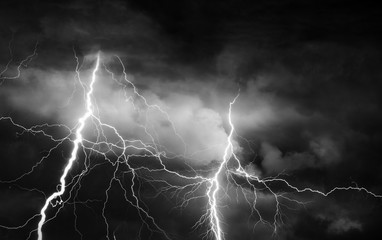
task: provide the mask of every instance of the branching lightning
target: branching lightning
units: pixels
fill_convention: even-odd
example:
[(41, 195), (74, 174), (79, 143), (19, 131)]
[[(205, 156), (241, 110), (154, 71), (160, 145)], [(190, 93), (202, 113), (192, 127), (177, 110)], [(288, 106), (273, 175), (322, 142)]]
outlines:
[(232, 137), (234, 132), (234, 126), (231, 118), (232, 106), (235, 102), (239, 95), (237, 95), (231, 103), (230, 101), (228, 117), (230, 127), (230, 131), (227, 140), (227, 145), (224, 152), (223, 160), (220, 165), (213, 178), (209, 179), (210, 185), (207, 190), (207, 194), (209, 201), (210, 223), (211, 229), (214, 235), (217, 240), (221, 240), (223, 238), (222, 233), (223, 235), (222, 229), (220, 225), (220, 219), (218, 209), (218, 194), (221, 187), (219, 181), (219, 177), (227, 164), (229, 160), (231, 155), (234, 155), (234, 150), (232, 141)]
[[(195, 227), (207, 226), (206, 236), (218, 240), (224, 240), (224, 215), (221, 209), (221, 204), (228, 195), (227, 188), (233, 187), (242, 193), (252, 210), (259, 220), (255, 225), (262, 223), (270, 226), (276, 235), (279, 224), (283, 224), (281, 199), (291, 203), (300, 204), (305, 203), (294, 199), (292, 195), (277, 191), (272, 184), (276, 183), (285, 187), (294, 194), (308, 192), (326, 197), (336, 191), (347, 191), (351, 190), (362, 191), (376, 198), (382, 198), (382, 195), (374, 193), (362, 187), (336, 187), (328, 192), (324, 192), (310, 188), (299, 188), (291, 184), (279, 175), (275, 177), (262, 178), (247, 170), (238, 156), (235, 149), (234, 138), (236, 133), (234, 124), (232, 120), (232, 113), (234, 105), (239, 98), (239, 94), (229, 103), (228, 116), (229, 129), (223, 157), (214, 168), (210, 169), (208, 176), (189, 166), (187, 174), (173, 170), (166, 165), (166, 161), (177, 158), (188, 158), (187, 151), (187, 144), (176, 129), (176, 125), (171, 119), (169, 114), (159, 106), (150, 103), (127, 76), (125, 67), (121, 59), (117, 55), (116, 58), (123, 69), (122, 78), (118, 78), (102, 59), (102, 53), (98, 52), (95, 58), (95, 65), (92, 71), (90, 83), (86, 84), (80, 77), (81, 67), (76, 53), (74, 53), (76, 61), (76, 79), (84, 91), (84, 98), (85, 110), (74, 127), (69, 127), (63, 124), (46, 124), (36, 125), (29, 128), (17, 123), (10, 117), (0, 117), (0, 121), (6, 121), (20, 130), (19, 134), (30, 133), (43, 136), (55, 143), (54, 147), (28, 171), (14, 179), (1, 181), (1, 183), (14, 184), (21, 179), (30, 174), (44, 161), (50, 157), (51, 153), (64, 143), (70, 141), (72, 145), (70, 156), (59, 179), (59, 183), (55, 192), (49, 195), (36, 189), (26, 189), (30, 191), (37, 191), (45, 197), (45, 202), (40, 211), (18, 226), (0, 226), (7, 229), (12, 230), (24, 228), (36, 219), (40, 218), (37, 228), (29, 234), (29, 239), (37, 230), (38, 240), (43, 240), (43, 228), (46, 223), (53, 220), (66, 204), (73, 204), (76, 222), (78, 217), (75, 208), (76, 204), (88, 204), (75, 200), (81, 187), (81, 180), (87, 176), (92, 169), (107, 164), (113, 167), (113, 175), (105, 192), (105, 199), (103, 203), (102, 216), (105, 223), (105, 239), (116, 239), (115, 230), (110, 228), (106, 214), (110, 190), (114, 184), (122, 190), (126, 203), (136, 208), (144, 226), (153, 231), (161, 234), (169, 240), (174, 237), (158, 224), (156, 219), (150, 214), (150, 210), (142, 200), (139, 193), (135, 188), (139, 188), (136, 182), (144, 181), (157, 186), (157, 195), (167, 193), (174, 197), (183, 198), (179, 207), (186, 207), (191, 200), (202, 199), (207, 199), (206, 211), (195, 224)], [(94, 92), (97, 86), (97, 78), (103, 68), (112, 80), (123, 88), (126, 101), (134, 106), (137, 112), (144, 114), (145, 120), (140, 126), (142, 130), (150, 141), (139, 139), (125, 139), (122, 133), (114, 126), (103, 121), (100, 116)], [(171, 152), (161, 145), (155, 132), (147, 120), (149, 116), (148, 111), (155, 111), (163, 116), (170, 122), (171, 130), (184, 146), (183, 154), (179, 155)], [(276, 203), (272, 222), (264, 218), (257, 207), (258, 195), (263, 192), (267, 192), (272, 196)], [(37, 53), (37, 43), (32, 54), (28, 56), (16, 66), (16, 75), (8, 76), (2, 76), (8, 71), (13, 58), (11, 45), (12, 39), (9, 44), (11, 59), (0, 73), (0, 80), (16, 79), (20, 77), (21, 66), (25, 66)], [(131, 162), (131, 158), (153, 158), (160, 167), (137, 166)], [(80, 153), (85, 156), (82, 172), (70, 178), (74, 162), (79, 158)], [(61, 128), (66, 132), (65, 137), (59, 139), (43, 129)], [(175, 184), (165, 179), (154, 177), (164, 173), (182, 180), (184, 184)], [(93, 155), (102, 156), (104, 163), (90, 164), (90, 160)], [(94, 129), (96, 136), (95, 140), (83, 134), (85, 129)], [(127, 187), (122, 180), (128, 177), (132, 185)], [(48, 216), (47, 210), (50, 206), (55, 212), (52, 216)], [(82, 232), (75, 226), (76, 231), (82, 239)], [(129, 89), (133, 90), (131, 95)]]
[(59, 191), (54, 193), (46, 199), (46, 201), (40, 212), (41, 216), (41, 220), (38, 224), (38, 240), (43, 240), (42, 232), (42, 228), (44, 223), (46, 219), (46, 214), (45, 212), (52, 201), (65, 193), (66, 185), (66, 178), (68, 173), (71, 169), (74, 161), (76, 160), (79, 147), (83, 140), (82, 132), (89, 117), (93, 115), (92, 103), (91, 98), (93, 91), (93, 86), (96, 80), (96, 74), (99, 68), (100, 58), (100, 53), (98, 53), (96, 60), (96, 65), (93, 71), (89, 89), (86, 95), (86, 111), (84, 115), (78, 120), (79, 125), (76, 130), (75, 139), (73, 143), (74, 144), (70, 159), (69, 159), (67, 164), (61, 177), (60, 178), (60, 182)]

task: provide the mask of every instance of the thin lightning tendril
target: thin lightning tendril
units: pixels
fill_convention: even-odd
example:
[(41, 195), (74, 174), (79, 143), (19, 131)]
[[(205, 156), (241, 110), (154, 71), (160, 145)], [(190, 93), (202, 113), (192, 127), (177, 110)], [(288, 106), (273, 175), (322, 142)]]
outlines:
[(21, 72), (21, 67), (28, 67), (29, 62), (37, 55), (38, 42), (36, 42), (32, 53), (22, 60), (19, 63), (16, 67), (15, 72), (16, 70), (16, 74), (14, 75), (6, 76), (5, 74), (9, 69), (10, 64), (13, 62), (13, 57), (14, 59), (12, 48), (12, 43), (14, 38), (12, 34), (12, 37), (8, 45), (9, 55), (10, 53), (10, 59), (7, 63), (4, 68), (0, 73), (0, 86), (5, 80), (16, 79), (20, 78)]
[[(127, 76), (126, 70), (121, 58), (115, 56), (122, 68), (122, 77), (118, 78), (102, 60), (100, 51), (96, 56), (95, 65), (92, 71), (90, 82), (87, 86), (81, 79), (80, 73), (82, 66), (74, 50), (74, 56), (76, 61), (75, 78), (83, 89), (84, 93), (85, 110), (83, 114), (77, 121), (75, 126), (71, 128), (63, 124), (47, 124), (35, 125), (29, 128), (17, 123), (10, 117), (0, 117), (0, 121), (6, 121), (21, 131), (17, 135), (28, 133), (47, 138), (55, 144), (30, 170), (11, 180), (1, 180), (0, 183), (17, 185), (18, 181), (29, 175), (58, 148), (69, 140), (73, 147), (69, 158), (60, 177), (57, 191), (47, 197), (43, 191), (36, 189), (18, 188), (40, 194), (45, 197), (45, 202), (39, 213), (34, 215), (18, 226), (0, 226), (9, 230), (16, 230), (26, 227), (35, 219), (40, 217), (37, 228), (29, 233), (28, 240), (37, 230), (38, 240), (43, 240), (43, 226), (54, 219), (65, 205), (69, 204), (74, 206), (75, 230), (82, 240), (83, 236), (77, 225), (76, 205), (80, 204), (86, 206), (90, 203), (101, 201), (95, 198), (80, 202), (77, 198), (82, 185), (81, 181), (95, 168), (101, 167), (105, 164), (110, 164), (114, 169), (106, 191), (102, 209), (102, 215), (106, 228), (106, 239), (117, 240), (116, 233), (117, 229), (111, 231), (106, 214), (109, 200), (109, 193), (112, 187), (116, 186), (122, 191), (124, 200), (136, 209), (142, 221), (142, 229), (145, 225), (149, 230), (162, 234), (165, 238), (170, 239), (174, 237), (161, 228), (154, 217), (150, 215), (149, 208), (141, 198), (139, 191), (141, 181), (148, 183), (157, 189), (156, 197), (162, 194), (169, 194), (170, 198), (180, 199), (179, 207), (184, 208), (192, 201), (200, 199), (207, 199), (206, 211), (195, 224), (195, 229), (207, 225), (205, 236), (217, 240), (223, 240), (225, 235), (224, 230), (224, 215), (221, 210), (222, 204), (229, 197), (228, 188), (234, 187), (237, 200), (240, 192), (253, 211), (251, 215), (256, 215), (258, 220), (254, 227), (260, 223), (269, 225), (277, 235), (278, 226), (283, 223), (282, 212), (282, 207), (287, 205), (282, 201), (304, 206), (304, 202), (294, 199), (292, 194), (308, 192), (326, 197), (336, 191), (362, 191), (376, 198), (382, 198), (382, 196), (359, 186), (337, 187), (325, 192), (309, 188), (299, 188), (293, 185), (279, 175), (273, 177), (261, 178), (255, 174), (245, 169), (236, 153), (234, 137), (240, 137), (236, 132), (232, 117), (233, 107), (239, 97), (239, 93), (229, 104), (228, 115), (229, 131), (223, 157), (216, 167), (205, 172), (196, 170), (190, 166), (185, 173), (173, 170), (165, 164), (169, 160), (179, 158), (187, 160), (191, 158), (194, 153), (188, 153), (187, 145), (176, 128), (176, 124), (172, 121), (169, 114), (158, 105), (150, 104), (134, 84)], [(138, 113), (145, 116), (145, 121), (139, 126), (145, 134), (149, 141), (137, 139), (125, 139), (116, 127), (102, 121), (94, 93), (98, 76), (102, 67), (110, 76), (113, 81), (121, 86), (124, 92), (125, 101), (131, 104)], [(161, 114), (171, 125), (171, 130), (183, 145), (183, 154), (172, 153), (159, 143), (158, 134), (148, 121), (149, 117), (149, 111), (155, 111)], [(11, 58), (0, 73), (0, 81), (20, 78), (21, 68), (31, 61), (33, 57), (37, 55), (37, 42), (32, 54), (28, 56), (16, 66), (16, 75), (10, 76), (4, 76), (8, 71), (13, 59), (12, 46), (13, 36), (8, 46)], [(260, 195), (263, 191), (269, 193), (275, 201), (275, 212), (272, 222), (263, 217), (257, 205)], [(160, 167), (136, 166), (131, 162), (131, 158), (154, 158)], [(84, 154), (83, 170), (69, 180), (69, 174), (80, 154)], [(44, 129), (59, 129), (65, 132), (64, 137), (58, 138), (49, 133)], [(157, 177), (161, 174), (166, 174), (182, 180), (182, 184), (174, 184), (168, 179)], [(102, 156), (106, 161), (91, 165), (90, 158), (95, 155)], [(95, 141), (85, 136), (84, 129), (94, 129), (96, 136)], [(289, 193), (277, 191), (272, 185), (276, 183), (288, 189)], [(48, 207), (55, 208), (55, 213), (51, 216), (47, 216)], [(128, 177), (131, 184), (127, 187), (123, 180)], [(118, 140), (111, 141), (111, 137)], [(132, 89), (132, 94), (128, 91)]]

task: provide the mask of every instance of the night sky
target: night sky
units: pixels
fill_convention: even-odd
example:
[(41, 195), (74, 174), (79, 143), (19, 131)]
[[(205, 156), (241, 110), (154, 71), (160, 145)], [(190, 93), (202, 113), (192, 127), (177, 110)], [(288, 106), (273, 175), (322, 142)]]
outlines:
[[(95, 118), (90, 117), (83, 131), (84, 141), (67, 176), (68, 190), (48, 206), (46, 222), (42, 229), (44, 240), (179, 239), (215, 239), (208, 218), (202, 218), (208, 211), (207, 183), (192, 185), (195, 181), (186, 178), (201, 176), (206, 179), (213, 177), (222, 163), (230, 131), (229, 114), (230, 102), (238, 96), (232, 107), (231, 119), (235, 129), (232, 138), (233, 150), (245, 172), (261, 179), (257, 182), (231, 173), (237, 166), (233, 154), (219, 177), (222, 189), (218, 194), (218, 212), (225, 240), (248, 240), (373, 239), (380, 234), (382, 211), (382, 164), (380, 150), (382, 146), (382, 9), (375, 1), (231, 0), (153, 0), (121, 1), (117, 0), (35, 1), (2, 0), (0, 4), (0, 240), (37, 239), (37, 227), (41, 210), (47, 198), (59, 188), (60, 178), (71, 154), (79, 119), (86, 110), (86, 92), (89, 88), (97, 52), (102, 58), (91, 99), (95, 116), (114, 128), (132, 146), (140, 146), (135, 139), (144, 142), (157, 154), (162, 154), (163, 163), (169, 171), (164, 171), (158, 159), (142, 149), (127, 149), (127, 165), (121, 157), (121, 143), (112, 129), (98, 124)], [(309, 188), (326, 193), (336, 187), (353, 187), (365, 190), (338, 190), (327, 196), (309, 192), (298, 193), (285, 182), (299, 189)], [(124, 67), (127, 79), (133, 83), (140, 96), (134, 94), (133, 86), (124, 81)], [(273, 178), (282, 179), (265, 185), (260, 180)], [(165, 113), (147, 105), (160, 107)], [(136, 203), (144, 210), (138, 212)]]

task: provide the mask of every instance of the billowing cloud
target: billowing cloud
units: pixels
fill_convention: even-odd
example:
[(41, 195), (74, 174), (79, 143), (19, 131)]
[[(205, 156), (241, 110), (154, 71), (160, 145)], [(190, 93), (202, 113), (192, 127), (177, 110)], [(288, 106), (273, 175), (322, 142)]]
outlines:
[(329, 225), (328, 230), (329, 233), (340, 234), (353, 230), (362, 231), (362, 225), (360, 222), (351, 220), (346, 218), (339, 218), (334, 221)]
[[(222, 117), (219, 112), (207, 107), (197, 94), (169, 92), (165, 83), (155, 88), (156, 92), (148, 88), (139, 91), (148, 100), (149, 108), (145, 106), (144, 100), (134, 95), (132, 87), (121, 77), (115, 81), (104, 69), (99, 72), (95, 85), (94, 100), (103, 122), (113, 125), (128, 139), (138, 138), (145, 142), (151, 142), (153, 135), (155, 144), (162, 146), (162, 150), (168, 152), (168, 157), (181, 156), (187, 158), (190, 164), (206, 165), (213, 161), (222, 161), (225, 147), (227, 143), (227, 134), (224, 128)], [(0, 90), (0, 95), (14, 110), (29, 112), (39, 118), (46, 119), (55, 119), (54, 121), (71, 125), (75, 124), (76, 120), (85, 107), (83, 98), (84, 90), (73, 71), (46, 70), (34, 68), (25, 70), (19, 80), (13, 84), (3, 86)], [(87, 69), (80, 73), (80, 77), (84, 84), (89, 84), (91, 71)], [(168, 114), (163, 113), (159, 108), (165, 110)], [(20, 88), (21, 83), (24, 87)]]
[(311, 168), (327, 166), (333, 164), (337, 163), (340, 159), (340, 155), (338, 147), (330, 138), (326, 137), (322, 137), (317, 139), (311, 140), (309, 144), (309, 150), (305, 152), (290, 152), (282, 153), (280, 149), (266, 142), (262, 142), (260, 150), (260, 154), (263, 158), (262, 165), (266, 170), (267, 172), (276, 173), (283, 171), (287, 171), (306, 168)]

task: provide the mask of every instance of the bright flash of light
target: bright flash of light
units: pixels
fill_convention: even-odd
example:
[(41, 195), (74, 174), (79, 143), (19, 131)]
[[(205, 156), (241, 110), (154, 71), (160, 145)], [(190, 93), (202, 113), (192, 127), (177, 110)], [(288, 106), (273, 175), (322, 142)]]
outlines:
[[(189, 166), (187, 173), (173, 170), (165, 164), (169, 161), (176, 158), (188, 159), (187, 153), (187, 144), (176, 129), (176, 125), (171, 119), (169, 114), (159, 106), (149, 102), (127, 76), (126, 70), (121, 58), (115, 56), (123, 70), (121, 79), (102, 60), (102, 52), (97, 52), (95, 59), (95, 64), (88, 84), (80, 78), (81, 67), (79, 59), (74, 51), (76, 63), (76, 78), (84, 92), (84, 101), (85, 109), (80, 118), (77, 118), (75, 127), (69, 127), (63, 124), (46, 124), (36, 125), (29, 128), (17, 123), (10, 117), (0, 117), (0, 121), (7, 121), (23, 133), (30, 133), (45, 137), (56, 144), (31, 169), (14, 179), (0, 181), (6, 184), (15, 184), (24, 177), (33, 173), (35, 169), (65, 142), (71, 141), (72, 147), (70, 156), (59, 179), (57, 191), (48, 196), (36, 189), (27, 189), (31, 191), (37, 191), (45, 197), (45, 202), (40, 211), (36, 214), (17, 226), (0, 226), (10, 230), (15, 230), (23, 228), (30, 224), (33, 219), (39, 218), (38, 227), (30, 233), (28, 239), (37, 231), (38, 240), (43, 240), (43, 228), (46, 223), (53, 220), (66, 204), (73, 204), (74, 208), (75, 222), (78, 217), (75, 211), (77, 202), (75, 200), (81, 187), (81, 180), (87, 176), (92, 169), (102, 165), (102, 162), (91, 167), (89, 158), (95, 154), (103, 158), (105, 163), (113, 167), (113, 173), (105, 193), (105, 199), (103, 203), (102, 214), (106, 229), (105, 237), (109, 240), (116, 239), (115, 230), (111, 229), (106, 214), (106, 210), (109, 199), (109, 193), (114, 183), (122, 190), (124, 200), (136, 209), (144, 225), (151, 231), (162, 234), (167, 240), (174, 237), (159, 225), (150, 213), (149, 209), (135, 189), (139, 187), (136, 182), (143, 181), (158, 186), (157, 195), (168, 192), (172, 196), (181, 199), (180, 207), (186, 207), (192, 200), (207, 199), (206, 211), (195, 224), (195, 227), (207, 226), (206, 236), (219, 240), (224, 240), (224, 215), (221, 210), (221, 203), (228, 195), (227, 188), (232, 186), (238, 191), (242, 192), (247, 203), (251, 206), (252, 214), (256, 214), (259, 220), (256, 224), (262, 223), (270, 226), (276, 235), (279, 224), (283, 223), (282, 214), (282, 204), (280, 199), (296, 204), (305, 204), (284, 192), (279, 192), (273, 187), (274, 183), (280, 184), (294, 193), (302, 193), (307, 192), (327, 196), (335, 191), (341, 190), (345, 191), (352, 190), (362, 191), (376, 198), (382, 197), (362, 187), (336, 187), (329, 191), (325, 192), (310, 188), (299, 188), (291, 184), (280, 175), (273, 177), (261, 178), (255, 174), (246, 170), (235, 151), (234, 138), (237, 134), (232, 119), (232, 112), (235, 104), (238, 100), (239, 94), (229, 103), (228, 116), (229, 129), (223, 156), (216, 167), (210, 169), (210, 175), (206, 176), (202, 172)], [(145, 116), (145, 122), (139, 126), (149, 140), (138, 139), (125, 139), (115, 126), (107, 123), (101, 119), (94, 91), (97, 87), (97, 76), (103, 69), (124, 91), (125, 100), (134, 106), (135, 110)], [(159, 143), (157, 132), (151, 128), (147, 120), (149, 116), (148, 111), (154, 111), (162, 115), (171, 125), (171, 130), (184, 147), (183, 155), (172, 153)], [(276, 202), (276, 206), (272, 223), (265, 219), (257, 207), (258, 194), (265, 191), (269, 192)], [(0, 75), (0, 80), (15, 79), (20, 77), (21, 67), (30, 61), (36, 54), (37, 43), (33, 53), (28, 56), (16, 66), (16, 76), (2, 77), (8, 70), (12, 60), (9, 61)], [(146, 158), (153, 159), (160, 167), (137, 166), (131, 163), (131, 158)], [(84, 156), (84, 169), (78, 174), (71, 177), (70, 173), (74, 163), (78, 158), (81, 152)], [(156, 178), (160, 174), (166, 174), (178, 179), (182, 180), (183, 184), (175, 184), (162, 178)], [(67, 134), (62, 138), (58, 138), (49, 133), (46, 129), (63, 129)], [(84, 129), (95, 129), (97, 139), (93, 140), (85, 134)], [(123, 184), (125, 177), (129, 177), (131, 185), (127, 187)], [(56, 210), (54, 215), (48, 216), (49, 207)], [(82, 239), (82, 233), (75, 224), (75, 230)], [(12, 57), (11, 42), (9, 48)], [(249, 193), (253, 198), (246, 198)], [(248, 185), (250, 190), (248, 194)]]

